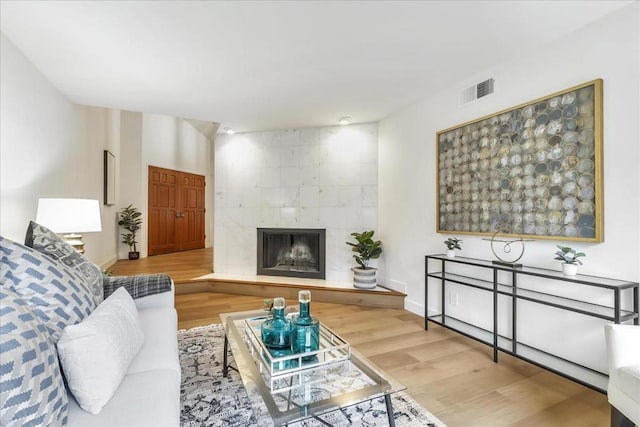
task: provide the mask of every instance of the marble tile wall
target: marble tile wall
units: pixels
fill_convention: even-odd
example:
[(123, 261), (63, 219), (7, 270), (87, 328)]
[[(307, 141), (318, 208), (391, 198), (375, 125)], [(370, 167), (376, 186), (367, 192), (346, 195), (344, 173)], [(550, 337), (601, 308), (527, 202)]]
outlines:
[(349, 246), (345, 244), (351, 232), (377, 228), (377, 124), (362, 124), (343, 127), (330, 127), (261, 132), (218, 136), (215, 145), (214, 271), (218, 273), (256, 275), (256, 261), (257, 227), (325, 228), (327, 240), (326, 276), (328, 280), (350, 281), (352, 277), (350, 269), (354, 264)]

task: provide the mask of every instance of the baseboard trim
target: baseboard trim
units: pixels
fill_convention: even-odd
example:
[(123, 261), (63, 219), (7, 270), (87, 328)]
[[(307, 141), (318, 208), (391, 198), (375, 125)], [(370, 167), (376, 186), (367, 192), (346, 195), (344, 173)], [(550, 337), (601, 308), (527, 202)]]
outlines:
[(118, 261), (118, 257), (116, 256), (105, 262), (100, 265), (101, 269), (103, 270), (107, 269), (113, 265)]
[(405, 301), (404, 307), (406, 310), (411, 312), (420, 316), (424, 316), (424, 305), (415, 302), (410, 300), (407, 298)]
[[(423, 304), (417, 303), (406, 298), (405, 303), (405, 310), (409, 311), (422, 317), (424, 317), (424, 312), (425, 312)], [(428, 309), (429, 316), (440, 314), (441, 312), (432, 308)]]

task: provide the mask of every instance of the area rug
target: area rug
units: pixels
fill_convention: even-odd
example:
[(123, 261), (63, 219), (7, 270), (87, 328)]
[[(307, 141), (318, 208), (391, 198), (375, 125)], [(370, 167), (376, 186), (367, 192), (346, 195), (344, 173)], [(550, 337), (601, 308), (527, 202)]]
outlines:
[[(236, 427), (269, 425), (269, 421), (255, 419), (241, 379), (237, 372), (230, 370), (226, 379), (222, 376), (224, 331), (221, 324), (212, 325), (178, 331), (179, 355), (182, 372), (181, 397), (181, 426), (188, 427), (231, 426)], [(387, 426), (388, 422), (385, 403), (383, 398), (376, 399), (323, 415), (325, 423), (339, 427), (354, 426)], [(446, 427), (443, 423), (404, 392), (392, 394), (395, 422), (397, 426), (414, 427)], [(292, 427), (315, 427), (324, 425), (315, 419), (288, 424)], [(234, 361), (230, 353), (230, 362)]]

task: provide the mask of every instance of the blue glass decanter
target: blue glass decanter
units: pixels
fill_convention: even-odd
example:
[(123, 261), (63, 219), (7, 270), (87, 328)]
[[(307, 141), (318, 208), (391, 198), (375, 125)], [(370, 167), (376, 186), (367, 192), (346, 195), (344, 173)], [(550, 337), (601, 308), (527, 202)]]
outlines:
[[(310, 315), (310, 309), (311, 293), (307, 290), (303, 290), (298, 292), (299, 302), (299, 315), (292, 318), (293, 328), (291, 338), (291, 344), (293, 353), (304, 353), (319, 350), (319, 339), (320, 333), (319, 326), (319, 321)], [(306, 356), (302, 360), (309, 360), (315, 356)]]
[(261, 334), (262, 340), (265, 345), (271, 352), (275, 356), (285, 355), (291, 347), (291, 338), (292, 324), (290, 320), (286, 318), (284, 313), (286, 304), (284, 298), (279, 297), (274, 299), (273, 306), (273, 318), (265, 320), (261, 326)]

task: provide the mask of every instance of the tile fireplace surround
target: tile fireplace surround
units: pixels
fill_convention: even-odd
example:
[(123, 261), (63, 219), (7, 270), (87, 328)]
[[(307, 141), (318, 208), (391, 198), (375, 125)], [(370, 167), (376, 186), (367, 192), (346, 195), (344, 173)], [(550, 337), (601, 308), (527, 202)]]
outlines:
[(351, 232), (377, 228), (377, 124), (364, 124), (342, 127), (331, 127), (262, 132), (218, 136), (215, 145), (215, 218), (214, 248), (221, 248), (214, 251), (214, 271), (221, 274), (256, 275), (257, 255), (257, 228), (326, 228), (326, 280), (351, 282), (353, 261), (350, 247), (345, 244)]

